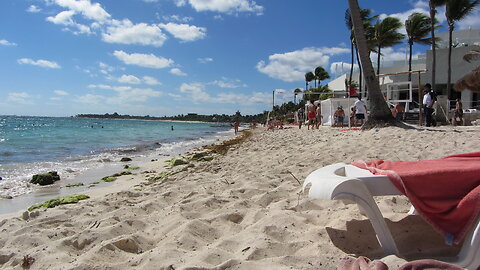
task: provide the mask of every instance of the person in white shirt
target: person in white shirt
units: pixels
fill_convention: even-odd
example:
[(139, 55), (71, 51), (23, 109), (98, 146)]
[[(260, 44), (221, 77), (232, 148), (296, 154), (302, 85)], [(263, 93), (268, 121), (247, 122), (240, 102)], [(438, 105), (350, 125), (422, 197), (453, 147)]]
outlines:
[(434, 94), (429, 83), (426, 83), (424, 87), (423, 105), (424, 109), (426, 124), (427, 127), (434, 126), (436, 126), (436, 122), (434, 120), (432, 116), (433, 110), (434, 112), (433, 106), (435, 102), (435, 99)]
[(355, 125), (358, 125), (359, 121), (361, 123), (360, 126), (364, 125), (365, 115), (367, 112), (367, 108), (365, 103), (361, 98), (361, 94), (360, 96), (359, 94), (358, 99), (354, 104), (355, 114)]

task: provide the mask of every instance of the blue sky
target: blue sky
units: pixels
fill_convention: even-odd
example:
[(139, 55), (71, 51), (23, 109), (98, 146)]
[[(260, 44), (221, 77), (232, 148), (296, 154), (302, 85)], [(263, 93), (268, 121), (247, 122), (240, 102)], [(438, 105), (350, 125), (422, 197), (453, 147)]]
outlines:
[[(2, 0), (0, 13), (0, 114), (13, 115), (67, 116), (83, 113), (112, 113), (159, 116), (191, 113), (208, 114), (218, 113), (232, 114), (238, 110), (245, 114), (255, 114), (271, 108), (272, 91), (276, 89), (276, 103), (293, 100), (293, 88), (304, 88), (304, 73), (322, 65), (334, 78), (350, 67), (349, 33), (343, 20), (348, 1), (304, 0), (300, 1), (288, 0), (26, 0)], [(387, 1), (359, 0), (360, 7), (373, 9), (374, 14), (398, 16), (403, 22), (413, 11), (427, 12), (427, 1)], [(405, 59), (405, 44), (391, 49), (382, 50), (385, 62)], [(458, 28), (480, 28), (479, 10), (458, 24)], [(415, 46), (415, 54), (424, 53), (425, 47)], [(443, 10), (437, 15), (443, 23)]]

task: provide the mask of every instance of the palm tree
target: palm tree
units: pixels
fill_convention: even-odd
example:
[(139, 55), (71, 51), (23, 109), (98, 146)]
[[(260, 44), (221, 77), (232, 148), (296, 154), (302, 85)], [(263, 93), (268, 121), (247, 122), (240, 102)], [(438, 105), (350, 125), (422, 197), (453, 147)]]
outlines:
[(376, 126), (377, 124), (384, 125), (390, 122), (395, 121), (388, 106), (381, 92), (378, 79), (373, 68), (369, 55), (369, 50), (360, 13), (360, 9), (357, 0), (348, 0), (350, 10), (354, 29), (355, 38), (360, 56), (360, 64), (364, 71), (366, 84), (369, 90), (370, 110), (370, 116), (364, 126), (366, 128)]
[[(412, 71), (412, 63), (413, 43), (427, 44), (428, 45), (432, 43), (432, 38), (428, 36), (431, 34), (431, 29), (432, 25), (436, 25), (431, 23), (430, 19), (426, 14), (416, 12), (411, 14), (405, 22), (405, 26), (407, 34), (409, 47), (409, 67), (408, 72)], [(411, 72), (408, 75), (408, 81), (411, 81)]]
[[(360, 9), (360, 13), (363, 23), (365, 34), (366, 32), (367, 40), (370, 49), (374, 47), (373, 41), (374, 39), (374, 29), (372, 25), (373, 20), (377, 19), (379, 16), (371, 16), (371, 10), (367, 9)], [(357, 62), (359, 62), (359, 58), (358, 51), (356, 47), (355, 38), (353, 30), (353, 26), (350, 14), (350, 10), (348, 8), (345, 13), (345, 22), (347, 27), (350, 31), (351, 51), (351, 66), (349, 78), (349, 85), (351, 85), (354, 66), (354, 54), (357, 58)], [(362, 83), (362, 70), (359, 64), (359, 89), (361, 89)], [(355, 52), (356, 49), (356, 54)]]
[(329, 79), (330, 77), (328, 73), (323, 67), (319, 66), (316, 68), (315, 68), (314, 72), (316, 79), (318, 79), (320, 86), (320, 82), (324, 80)]
[(429, 0), (429, 7), (430, 17), (431, 29), (432, 47), (431, 45), (432, 51), (432, 64), (431, 77), (431, 81), (432, 89), (436, 89), (435, 83), (436, 77), (436, 48), (435, 27), (436, 21), (435, 17), (436, 11), (436, 7), (445, 5), (446, 4), (446, 0)]
[(381, 21), (377, 21), (375, 25), (375, 39), (377, 50), (378, 57), (377, 58), (377, 74), (379, 74), (380, 70), (381, 48), (390, 47), (395, 45), (400, 44), (405, 37), (406, 36), (397, 31), (403, 26), (399, 19), (394, 17), (387, 17)]
[(300, 93), (302, 93), (302, 90), (300, 88), (296, 88), (294, 91), (294, 102), (296, 105), (296, 96)]
[(314, 81), (315, 75), (312, 73), (314, 72), (309, 72), (305, 73), (305, 75), (306, 86), (305, 90), (308, 90), (308, 83), (312, 81), (313, 79)]
[(452, 41), (452, 35), (454, 28), (456, 22), (461, 20), (466, 17), (469, 13), (473, 11), (476, 6), (480, 3), (480, 0), (447, 0), (446, 5), (446, 14), (447, 22), (449, 30), (449, 41), (448, 60), (447, 83), (447, 95), (449, 95), (451, 90), (451, 65)]

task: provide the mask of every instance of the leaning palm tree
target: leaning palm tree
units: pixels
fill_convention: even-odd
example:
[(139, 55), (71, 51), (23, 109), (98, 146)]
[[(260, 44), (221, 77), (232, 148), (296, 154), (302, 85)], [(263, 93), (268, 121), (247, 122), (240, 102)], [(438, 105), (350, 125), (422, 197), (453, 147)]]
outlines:
[[(405, 22), (405, 26), (407, 34), (409, 47), (409, 67), (408, 72), (412, 71), (412, 64), (413, 44), (415, 43), (424, 44), (428, 45), (432, 43), (432, 39), (429, 35), (431, 34), (431, 29), (432, 25), (436, 25), (431, 23), (430, 19), (426, 14), (416, 12), (411, 14)], [(411, 81), (411, 73), (408, 73), (408, 81)]]
[(377, 21), (375, 25), (375, 39), (377, 50), (378, 57), (377, 58), (377, 74), (379, 74), (380, 70), (381, 49), (386, 47), (390, 47), (395, 45), (400, 44), (405, 37), (406, 36), (397, 31), (403, 26), (399, 19), (394, 17), (387, 17), (381, 21)]
[(449, 45), (448, 56), (447, 87), (447, 95), (449, 95), (451, 90), (451, 61), (452, 45), (453, 47), (452, 40), (452, 36), (455, 25), (455, 22), (459, 21), (466, 17), (469, 13), (473, 11), (476, 6), (480, 3), (480, 0), (447, 0), (446, 7), (446, 14), (447, 22), (449, 29)]
[(436, 89), (435, 83), (436, 79), (436, 46), (435, 29), (436, 29), (435, 25), (437, 20), (435, 18), (436, 11), (436, 7), (442, 6), (445, 5), (447, 0), (429, 0), (429, 9), (430, 17), (431, 29), (432, 47), (431, 45), (432, 51), (432, 64), (431, 77), (431, 81), (432, 89)]
[(305, 73), (305, 75), (306, 86), (305, 90), (308, 90), (308, 83), (314, 80), (315, 76), (313, 72), (309, 72)]
[(350, 10), (354, 29), (355, 38), (360, 56), (360, 64), (363, 68), (365, 76), (366, 83), (369, 90), (370, 110), (370, 116), (363, 128), (373, 127), (379, 125), (384, 125), (395, 121), (387, 104), (381, 92), (378, 79), (373, 68), (369, 55), (369, 50), (360, 13), (360, 9), (357, 0), (348, 0)]

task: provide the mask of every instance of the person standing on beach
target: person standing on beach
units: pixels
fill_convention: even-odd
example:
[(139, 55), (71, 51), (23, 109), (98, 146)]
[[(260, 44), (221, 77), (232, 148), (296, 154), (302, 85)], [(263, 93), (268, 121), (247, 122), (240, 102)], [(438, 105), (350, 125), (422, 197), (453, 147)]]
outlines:
[(310, 128), (310, 125), (312, 125), (312, 131), (315, 127), (316, 113), (316, 107), (313, 102), (313, 100), (309, 102), (311, 103), (307, 105), (307, 111), (308, 123), (307, 127), (309, 131)]
[(299, 129), (301, 129), (301, 127), (304, 121), (304, 109), (301, 107), (300, 107), (297, 112), (298, 121)]
[(463, 106), (461, 101), (458, 97), (456, 100), (456, 106), (453, 112), (453, 120), (452, 122), (454, 126), (461, 125), (462, 125), (463, 121)]
[(431, 84), (427, 83), (424, 87), (423, 105), (424, 109), (426, 124), (427, 127), (434, 126), (436, 126), (436, 122), (434, 120), (432, 116), (433, 112), (433, 106), (435, 102), (435, 97), (431, 87)]
[(361, 127), (364, 123), (365, 116), (367, 112), (367, 108), (365, 102), (361, 99), (361, 95), (359, 93), (358, 98), (358, 100), (354, 103), (356, 123), (357, 126), (359, 121), (360, 121), (360, 125)]
[(401, 121), (405, 119), (405, 110), (403, 106), (402, 106), (400, 102), (397, 102), (394, 108), (396, 112), (396, 115), (394, 116), (397, 120)]
[(237, 121), (235, 121), (234, 125), (234, 129), (235, 135), (238, 133), (239, 127), (239, 122)]
[(316, 128), (319, 129), (319, 126), (322, 125), (322, 119), (323, 117), (321, 113), (321, 108), (320, 104), (319, 104), (316, 109)]

